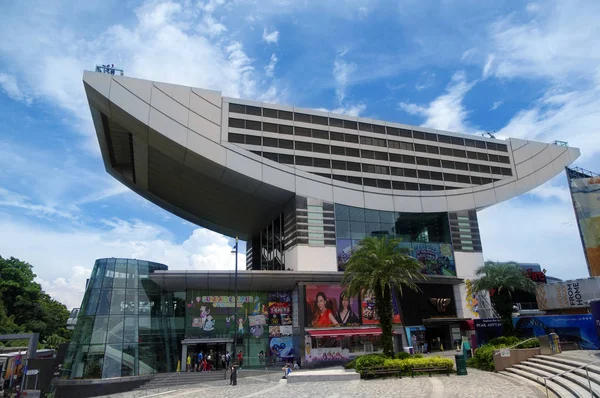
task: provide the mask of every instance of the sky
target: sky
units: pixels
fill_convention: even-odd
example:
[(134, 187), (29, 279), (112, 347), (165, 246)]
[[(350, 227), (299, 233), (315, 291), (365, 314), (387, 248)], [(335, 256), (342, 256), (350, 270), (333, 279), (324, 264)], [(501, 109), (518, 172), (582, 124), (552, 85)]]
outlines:
[[(32, 264), (45, 291), (69, 307), (78, 307), (96, 257), (130, 257), (166, 263), (172, 269), (233, 269), (236, 260), (231, 251), (233, 240), (184, 221), (132, 193), (105, 172), (81, 81), (84, 70), (93, 70), (96, 64), (114, 64), (128, 76), (223, 91), (223, 95), (292, 105), (471, 134), (493, 132), (498, 136), (550, 142), (558, 139), (582, 150), (576, 165), (600, 173), (600, 25), (596, 20), (600, 10), (599, 1), (482, 2), (478, 0), (362, 0), (319, 0), (97, 1), (33, 0), (3, 3), (0, 15), (0, 140), (0, 256), (13, 256)], [(560, 176), (522, 196), (478, 212), (485, 260), (539, 262), (551, 275), (568, 280), (588, 275), (565, 175)], [(245, 243), (240, 244), (239, 264), (245, 264)]]

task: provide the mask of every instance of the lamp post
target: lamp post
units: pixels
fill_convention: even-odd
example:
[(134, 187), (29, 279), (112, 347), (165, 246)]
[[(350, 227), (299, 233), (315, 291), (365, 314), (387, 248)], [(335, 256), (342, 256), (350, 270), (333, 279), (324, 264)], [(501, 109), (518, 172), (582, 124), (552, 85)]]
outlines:
[(232, 353), (233, 363), (235, 363), (236, 353), (237, 336), (238, 330), (237, 307), (238, 297), (238, 285), (237, 281), (238, 277), (238, 238), (236, 235), (235, 252), (235, 266), (234, 289), (234, 334), (233, 351)]

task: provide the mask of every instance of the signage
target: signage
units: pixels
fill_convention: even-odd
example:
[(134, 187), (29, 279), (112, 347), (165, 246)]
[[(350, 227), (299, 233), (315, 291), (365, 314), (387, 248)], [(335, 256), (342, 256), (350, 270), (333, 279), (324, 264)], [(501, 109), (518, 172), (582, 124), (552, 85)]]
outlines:
[(510, 348), (501, 348), (500, 351), (500, 356), (503, 357), (510, 357)]
[(549, 284), (541, 284), (536, 286), (536, 297), (539, 310), (578, 308), (585, 308), (590, 300), (600, 298), (600, 278), (590, 278), (578, 280)]
[(595, 300), (590, 303), (590, 308), (596, 331), (599, 339), (600, 339), (600, 300)]
[(513, 318), (513, 323), (518, 332), (521, 337), (537, 337), (554, 333), (558, 334), (560, 342), (575, 343), (583, 349), (594, 350), (600, 349), (600, 342), (592, 314), (583, 314), (581, 315), (563, 315), (522, 317)]

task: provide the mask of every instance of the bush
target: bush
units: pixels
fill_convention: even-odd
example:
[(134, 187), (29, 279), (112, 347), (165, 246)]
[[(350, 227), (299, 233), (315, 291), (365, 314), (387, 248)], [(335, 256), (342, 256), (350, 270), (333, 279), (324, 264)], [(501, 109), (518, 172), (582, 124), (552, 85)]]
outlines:
[(403, 351), (396, 353), (396, 359), (400, 359), (401, 360), (410, 358), (412, 356), (408, 353)]
[(517, 337), (513, 336), (508, 337), (503, 336), (499, 337), (493, 338), (488, 342), (488, 344), (493, 345), (501, 345), (512, 346), (518, 343), (521, 340)]
[(422, 358), (424, 357), (423, 354), (419, 353), (415, 354), (414, 353), (413, 358)]
[(356, 365), (356, 358), (346, 364), (344, 366), (345, 369), (354, 369)]
[(467, 366), (476, 368), (481, 370), (490, 371), (495, 371), (493, 360), (494, 354), (494, 350), (507, 347), (509, 346), (504, 344), (494, 345), (490, 344), (486, 344), (476, 349), (473, 357), (467, 360)]
[(356, 371), (361, 372), (363, 368), (368, 367), (383, 366), (385, 360), (389, 358), (383, 354), (370, 354), (361, 356), (355, 359), (355, 367)]
[[(359, 370), (357, 365), (357, 370), (363, 375), (363, 369), (370, 366), (378, 366), (390, 369), (396, 369), (403, 373), (408, 374), (412, 368), (418, 368), (443, 367), (451, 370), (454, 365), (454, 361), (449, 358), (436, 357), (418, 358), (395, 359), (387, 358), (383, 356), (379, 356), (375, 361), (373, 358), (369, 359), (370, 362), (377, 362), (376, 364), (365, 366), (363, 365)], [(359, 357), (357, 360), (364, 357)]]
[(535, 338), (524, 343), (517, 347), (518, 348), (536, 348), (540, 346), (539, 339)]

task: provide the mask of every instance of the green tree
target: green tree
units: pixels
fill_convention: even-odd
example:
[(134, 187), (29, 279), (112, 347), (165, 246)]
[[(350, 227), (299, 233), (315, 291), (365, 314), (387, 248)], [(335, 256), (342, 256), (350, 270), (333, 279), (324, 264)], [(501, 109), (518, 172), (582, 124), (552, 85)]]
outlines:
[(402, 296), (403, 286), (415, 290), (419, 290), (415, 282), (426, 279), (422, 272), (423, 266), (420, 262), (407, 254), (407, 250), (399, 247), (401, 239), (385, 237), (367, 237), (361, 241), (357, 249), (351, 256), (346, 264), (342, 282), (346, 287), (346, 295), (351, 296), (357, 296), (364, 291), (370, 291), (374, 295), (376, 308), (382, 330), (382, 342), (384, 354), (393, 356), (392, 323), (393, 314), (392, 303), (392, 287)]
[(535, 282), (528, 278), (520, 266), (514, 262), (500, 263), (489, 261), (476, 270), (476, 275), (480, 278), (473, 281), (473, 291), (491, 291), (491, 301), (502, 322), (504, 335), (508, 336), (512, 336), (516, 335), (512, 320), (513, 305), (512, 300), (512, 292), (518, 290), (531, 293), (535, 292), (536, 286)]

